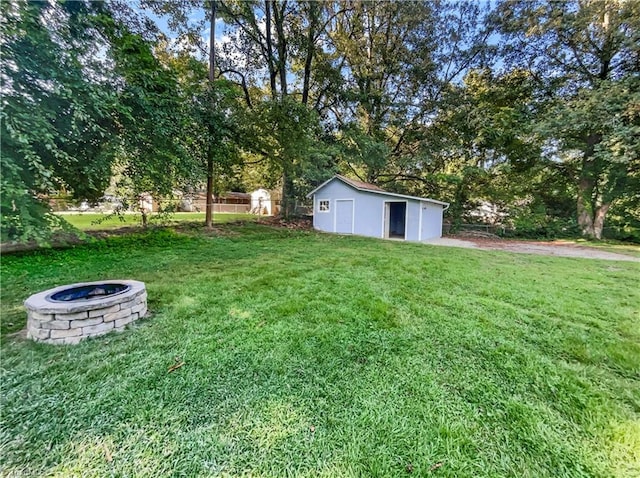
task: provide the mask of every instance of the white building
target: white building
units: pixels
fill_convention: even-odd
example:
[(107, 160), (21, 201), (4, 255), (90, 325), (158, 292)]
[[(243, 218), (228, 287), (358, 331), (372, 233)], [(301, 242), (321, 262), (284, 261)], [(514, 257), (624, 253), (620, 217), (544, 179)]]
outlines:
[(251, 193), (251, 206), (250, 211), (252, 214), (263, 215), (272, 215), (272, 206), (271, 195), (267, 190), (263, 189), (257, 189)]

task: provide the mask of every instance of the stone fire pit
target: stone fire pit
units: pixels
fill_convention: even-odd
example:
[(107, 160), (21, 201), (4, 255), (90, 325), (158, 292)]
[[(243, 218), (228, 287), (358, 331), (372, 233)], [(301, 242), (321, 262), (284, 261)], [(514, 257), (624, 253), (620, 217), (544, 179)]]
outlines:
[(73, 284), (55, 288), (32, 295), (24, 303), (28, 314), (27, 336), (35, 341), (53, 344), (76, 344), (85, 338), (99, 336), (115, 330), (122, 331), (126, 325), (145, 315), (147, 310), (147, 297), (145, 283), (131, 280), (111, 280), (105, 281)]

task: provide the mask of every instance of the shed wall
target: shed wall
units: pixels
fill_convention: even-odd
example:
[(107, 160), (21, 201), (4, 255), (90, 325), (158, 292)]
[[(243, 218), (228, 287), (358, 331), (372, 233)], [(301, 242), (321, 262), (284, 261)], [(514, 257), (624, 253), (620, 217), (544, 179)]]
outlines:
[[(338, 180), (333, 180), (327, 184), (320, 190), (314, 194), (314, 200), (313, 223), (315, 229), (327, 232), (335, 232), (335, 227), (336, 199), (355, 199), (357, 191)], [(330, 200), (330, 208), (328, 212), (323, 212), (319, 210), (319, 203), (323, 200)], [(354, 202), (356, 209), (355, 216), (360, 214)], [(355, 235), (359, 233), (354, 231)]]

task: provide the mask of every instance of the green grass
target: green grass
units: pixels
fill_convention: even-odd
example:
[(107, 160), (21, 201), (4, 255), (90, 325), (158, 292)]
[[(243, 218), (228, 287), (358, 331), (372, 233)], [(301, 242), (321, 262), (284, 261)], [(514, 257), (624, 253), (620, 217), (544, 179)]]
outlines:
[[(137, 226), (141, 226), (141, 216), (138, 214), (124, 214), (119, 216), (96, 213), (81, 213), (79, 214), (60, 214), (64, 219), (76, 228), (84, 231), (99, 230), (109, 230), (124, 227)], [(174, 224), (182, 222), (204, 221), (205, 216), (204, 212), (200, 213), (184, 213), (180, 212), (165, 216), (160, 216), (153, 214), (150, 217), (151, 224)], [(214, 216), (214, 223), (224, 223), (232, 221), (255, 219), (255, 215), (246, 214), (216, 213)]]
[[(106, 476), (387, 477), (410, 476), (467, 477), (637, 477), (640, 473), (640, 268), (638, 264), (480, 251), (273, 229), (255, 224), (223, 226), (225, 234), (217, 237), (160, 232), (112, 238), (85, 246), (2, 257), (2, 425), (0, 429), (0, 467), (8, 476)], [(151, 317), (122, 332), (64, 348), (33, 343), (10, 334), (25, 325), (21, 302), (31, 293), (65, 283), (104, 278), (133, 278), (147, 282)], [(173, 373), (166, 372), (177, 356), (187, 364)]]

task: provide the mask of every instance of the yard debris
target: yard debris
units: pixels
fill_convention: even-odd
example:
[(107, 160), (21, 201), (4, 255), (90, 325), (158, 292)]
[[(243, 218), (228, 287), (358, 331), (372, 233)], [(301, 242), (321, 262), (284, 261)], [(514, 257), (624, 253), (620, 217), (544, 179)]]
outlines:
[(112, 462), (113, 458), (111, 453), (109, 449), (105, 443), (104, 446), (103, 444), (105, 458), (108, 463)]
[(168, 373), (170, 373), (183, 366), (184, 364), (185, 366), (185, 362), (181, 362), (179, 363), (174, 365), (170, 367), (169, 366)]
[(413, 473), (414, 469), (412, 463), (408, 463), (406, 466), (406, 472), (409, 474)]
[(310, 432), (313, 433), (315, 432), (315, 426), (311, 425), (310, 428)]
[(286, 220), (279, 216), (272, 216), (270, 217), (260, 218), (257, 222), (261, 224), (287, 228), (287, 229), (302, 230), (308, 230), (312, 229), (312, 222), (310, 218), (304, 217), (298, 218), (294, 218)]
[(430, 471), (433, 471), (443, 466), (443, 462), (438, 462), (430, 467)]
[(175, 357), (174, 359), (176, 363), (170, 367), (169, 366), (168, 373), (170, 373), (185, 365), (185, 362), (180, 360), (180, 358), (179, 357)]
[(451, 237), (474, 238), (482, 238), (500, 241), (502, 238), (498, 235), (483, 231), (473, 230), (468, 230), (464, 231), (460, 231), (456, 234)]

